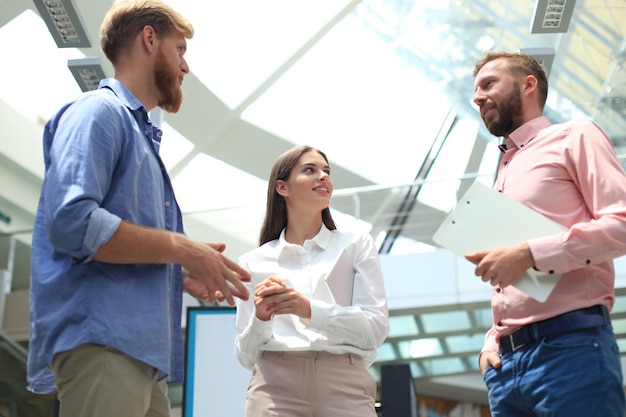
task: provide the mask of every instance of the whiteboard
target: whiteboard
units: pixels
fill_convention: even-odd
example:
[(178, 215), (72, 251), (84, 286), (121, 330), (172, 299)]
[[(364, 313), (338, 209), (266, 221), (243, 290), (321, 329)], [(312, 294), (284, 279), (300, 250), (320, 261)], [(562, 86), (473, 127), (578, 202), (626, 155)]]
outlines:
[(235, 345), (236, 327), (235, 323), (236, 309), (229, 307), (188, 307), (187, 312), (185, 374), (183, 389), (183, 417), (244, 417), (246, 392), (252, 373), (242, 366), (235, 357)]

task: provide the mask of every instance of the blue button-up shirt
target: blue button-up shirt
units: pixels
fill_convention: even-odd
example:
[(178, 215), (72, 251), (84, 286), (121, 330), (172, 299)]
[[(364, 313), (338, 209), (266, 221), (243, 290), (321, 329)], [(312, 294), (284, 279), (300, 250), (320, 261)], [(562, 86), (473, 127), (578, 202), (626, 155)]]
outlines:
[(169, 264), (115, 264), (98, 262), (91, 259), (94, 252), (114, 234), (122, 220), (146, 226), (179, 232), (183, 232), (181, 215), (167, 171), (158, 154), (162, 131), (149, 120), (146, 108), (116, 79), (102, 80), (98, 90), (84, 94), (61, 109), (47, 124), (44, 131), (44, 152), (45, 174), (34, 227), (32, 253), (30, 313), (31, 321), (28, 366), (28, 388), (36, 393), (50, 393), (56, 390), (49, 366), (55, 353), (69, 350), (81, 344), (92, 343), (110, 346), (157, 369), (172, 382), (181, 382), (183, 369), (183, 353), (180, 315), (182, 306), (182, 278), (180, 266)]

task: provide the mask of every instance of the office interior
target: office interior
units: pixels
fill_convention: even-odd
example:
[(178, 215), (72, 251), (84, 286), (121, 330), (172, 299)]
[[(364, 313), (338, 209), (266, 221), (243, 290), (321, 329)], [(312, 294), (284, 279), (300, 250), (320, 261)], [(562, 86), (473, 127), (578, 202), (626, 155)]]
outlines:
[[(493, 183), (498, 161), (500, 140), (485, 131), (473, 101), (473, 63), (487, 50), (524, 51), (536, 57), (548, 72), (550, 89), (545, 114), (554, 122), (590, 117), (606, 131), (620, 160), (626, 160), (626, 2), (615, 0), (165, 0), (189, 19), (197, 30), (185, 54), (191, 70), (183, 82), (184, 103), (176, 115), (154, 110), (150, 116), (165, 130), (161, 154), (173, 180), (188, 235), (197, 240), (227, 243), (226, 254), (233, 259), (256, 246), (264, 209), (267, 178), (275, 157), (296, 144), (307, 144), (323, 150), (330, 159), (335, 188), (331, 209), (339, 226), (363, 228), (374, 236), (381, 256), (389, 298), (391, 331), (370, 371), (379, 382), (383, 365), (408, 364), (417, 394), (486, 405), (486, 393), (476, 361), (486, 329), (490, 326), (489, 287), (474, 276), (472, 266), (431, 240), (435, 230), (473, 182)], [(113, 76), (113, 68), (99, 49), (98, 30), (111, 0), (0, 0), (0, 43), (3, 56), (0, 81), (0, 173), (0, 416), (49, 417), (53, 397), (32, 395), (24, 388), (28, 345), (28, 302), (31, 235), (43, 172), (41, 141), (43, 126), (57, 108), (83, 91), (95, 88), (100, 78)], [(612, 316), (621, 351), (626, 355), (626, 259), (617, 258), (616, 301)], [(172, 386), (169, 394), (176, 414), (180, 412), (184, 385)], [(203, 306), (196, 299), (185, 298), (185, 306)], [(70, 26), (58, 15), (66, 13)]]

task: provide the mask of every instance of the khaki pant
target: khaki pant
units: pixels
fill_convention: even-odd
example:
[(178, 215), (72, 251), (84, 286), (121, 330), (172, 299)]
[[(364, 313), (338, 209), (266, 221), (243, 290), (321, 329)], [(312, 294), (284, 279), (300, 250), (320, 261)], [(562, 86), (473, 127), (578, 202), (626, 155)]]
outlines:
[(90, 344), (84, 344), (72, 350), (55, 355), (51, 367), (56, 378), (57, 396), (60, 403), (59, 416), (67, 417), (170, 417), (170, 404), (167, 395), (167, 383), (165, 378), (157, 382), (158, 373), (155, 369), (114, 349), (105, 346)]
[(247, 392), (246, 409), (246, 417), (329, 417), (333, 416), (350, 417), (376, 417), (375, 407), (376, 383), (365, 367), (361, 356), (350, 354), (337, 355), (326, 352), (305, 351), (307, 352), (264, 352), (255, 366)]

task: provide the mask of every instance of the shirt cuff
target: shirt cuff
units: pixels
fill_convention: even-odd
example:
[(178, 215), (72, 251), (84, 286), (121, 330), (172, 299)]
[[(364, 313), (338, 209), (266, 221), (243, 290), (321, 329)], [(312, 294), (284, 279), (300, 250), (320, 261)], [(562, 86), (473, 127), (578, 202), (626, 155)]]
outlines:
[(251, 318), (251, 327), (250, 331), (254, 334), (264, 343), (270, 339), (272, 334), (274, 321), (274, 317), (267, 321), (263, 321), (257, 318), (255, 314)]
[(322, 329), (327, 328), (330, 318), (330, 313), (332, 305), (328, 303), (318, 300), (310, 299), (311, 313), (311, 318), (309, 323), (307, 327), (310, 327), (314, 329)]
[(102, 208), (97, 208), (91, 213), (84, 240), (85, 247), (92, 253), (96, 251), (100, 246), (108, 241), (117, 230), (121, 222), (121, 218)]
[(534, 260), (536, 269), (546, 274), (559, 274), (559, 275), (568, 271), (565, 254), (562, 249), (562, 244), (560, 237), (549, 236), (538, 238), (528, 240), (528, 244)]

